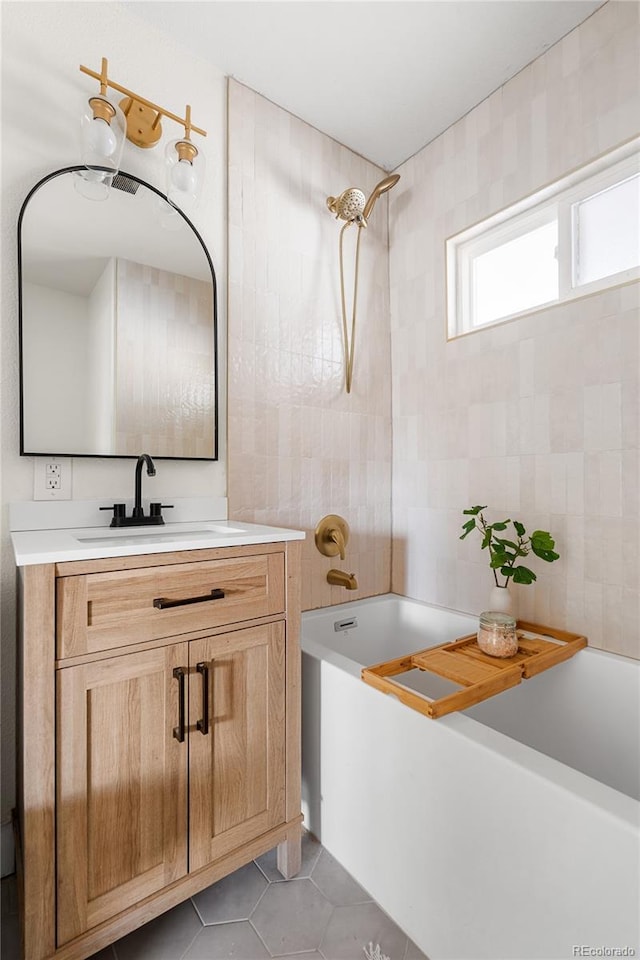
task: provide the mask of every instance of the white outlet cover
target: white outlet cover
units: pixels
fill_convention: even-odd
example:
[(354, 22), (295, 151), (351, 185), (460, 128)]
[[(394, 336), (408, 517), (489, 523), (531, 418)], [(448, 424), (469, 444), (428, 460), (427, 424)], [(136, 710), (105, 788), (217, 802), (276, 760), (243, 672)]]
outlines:
[[(71, 500), (72, 461), (70, 458), (39, 457), (34, 460), (34, 500)], [(60, 483), (58, 488), (50, 488), (48, 484), (53, 478), (59, 478)]]

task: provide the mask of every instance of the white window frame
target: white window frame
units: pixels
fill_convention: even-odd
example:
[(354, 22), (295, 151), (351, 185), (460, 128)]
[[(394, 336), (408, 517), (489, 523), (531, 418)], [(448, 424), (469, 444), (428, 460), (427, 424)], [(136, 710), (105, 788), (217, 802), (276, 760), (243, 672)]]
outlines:
[(570, 231), (570, 239), (572, 243), (571, 270), (568, 280), (571, 290), (578, 291), (580, 295), (586, 295), (590, 292), (594, 292), (605, 287), (613, 286), (639, 275), (639, 268), (633, 268), (580, 285), (576, 283), (579, 250), (576, 209), (577, 204), (606, 191), (640, 174), (640, 154), (617, 163), (608, 170), (589, 178), (585, 183), (579, 185), (567, 192), (566, 204), (563, 204), (565, 216), (568, 222), (565, 229)]
[[(581, 285), (575, 286), (575, 259), (577, 255), (576, 204), (640, 173), (640, 136), (494, 215), (447, 239), (445, 245), (447, 276), (447, 314), (448, 340), (545, 309), (552, 305), (585, 297), (605, 289), (640, 279), (640, 265)], [(474, 311), (472, 273), (474, 259), (484, 253), (554, 220), (558, 221), (558, 298), (482, 324), (474, 324)]]

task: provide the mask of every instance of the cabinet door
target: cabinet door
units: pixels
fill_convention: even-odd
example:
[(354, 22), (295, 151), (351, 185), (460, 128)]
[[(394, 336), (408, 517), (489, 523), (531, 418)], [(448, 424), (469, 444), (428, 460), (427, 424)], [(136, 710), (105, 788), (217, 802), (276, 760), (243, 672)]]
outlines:
[(59, 946), (182, 876), (187, 872), (187, 737), (181, 743), (174, 734), (179, 734), (180, 678), (174, 676), (174, 668), (187, 667), (188, 643), (110, 658), (57, 670), (57, 835), (58, 942)]
[[(197, 870), (285, 820), (285, 651), (284, 624), (280, 622), (190, 642), (190, 714), (192, 724), (190, 738), (190, 870)], [(208, 718), (204, 712), (205, 684), (208, 692)], [(207, 718), (209, 724), (197, 723)]]

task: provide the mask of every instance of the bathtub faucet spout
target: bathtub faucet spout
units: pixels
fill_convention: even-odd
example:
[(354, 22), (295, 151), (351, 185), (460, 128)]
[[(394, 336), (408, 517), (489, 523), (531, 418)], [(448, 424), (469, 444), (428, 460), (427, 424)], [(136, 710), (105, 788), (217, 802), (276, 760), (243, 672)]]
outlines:
[(353, 590), (358, 589), (358, 585), (357, 580), (354, 574), (335, 569), (330, 569), (327, 575), (327, 583), (334, 585), (341, 586), (348, 590)]

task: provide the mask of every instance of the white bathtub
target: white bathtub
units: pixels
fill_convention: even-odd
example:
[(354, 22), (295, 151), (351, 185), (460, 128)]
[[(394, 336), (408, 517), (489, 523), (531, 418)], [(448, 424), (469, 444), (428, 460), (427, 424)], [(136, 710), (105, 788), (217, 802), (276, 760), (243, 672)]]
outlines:
[[(640, 662), (587, 649), (568, 661), (472, 709), (433, 721), (363, 683), (360, 667), (455, 638), (475, 630), (476, 619), (392, 595), (304, 613), (302, 628), (303, 666), (303, 791), (306, 825), (432, 960), (563, 960), (577, 956), (640, 956), (638, 907), (640, 902), (640, 725), (639, 720)], [(358, 626), (333, 629), (355, 618)]]

